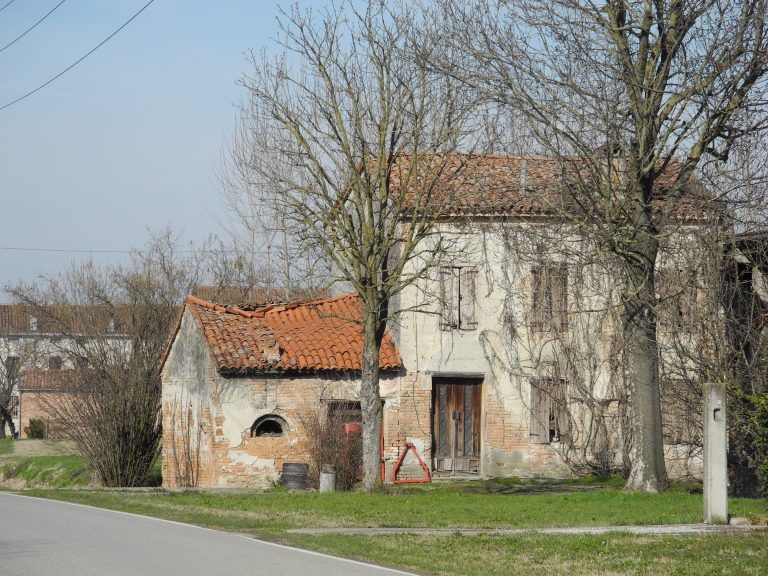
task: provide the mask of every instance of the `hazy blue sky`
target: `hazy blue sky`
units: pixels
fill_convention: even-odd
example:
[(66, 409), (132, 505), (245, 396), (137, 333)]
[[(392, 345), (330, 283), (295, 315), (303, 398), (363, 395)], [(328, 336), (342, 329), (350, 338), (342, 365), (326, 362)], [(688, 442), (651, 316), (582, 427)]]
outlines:
[[(203, 0), (156, 0), (134, 22), (78, 66), (40, 92), (0, 112), (0, 247), (124, 250), (142, 245), (149, 233), (169, 226), (186, 240), (199, 241), (220, 229), (216, 221), (222, 217), (215, 175), (222, 146), (235, 124), (235, 105), (242, 94), (235, 80), (249, 69), (243, 52), (267, 46), (276, 32), (277, 1)], [(99, 43), (143, 5), (147, 0), (67, 0), (45, 21), (14, 45), (0, 53), (0, 107), (49, 79)], [(0, 286), (59, 271), (74, 257), (68, 253), (0, 251)], [(0, 47), (15, 38), (57, 4), (59, 0), (17, 0), (0, 12)], [(99, 255), (98, 260), (117, 259), (120, 255)]]

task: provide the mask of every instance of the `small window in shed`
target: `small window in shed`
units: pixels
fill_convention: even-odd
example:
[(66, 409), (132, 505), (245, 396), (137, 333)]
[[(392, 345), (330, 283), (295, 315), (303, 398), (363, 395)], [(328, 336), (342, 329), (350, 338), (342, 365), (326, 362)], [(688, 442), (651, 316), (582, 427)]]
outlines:
[(251, 427), (251, 437), (276, 437), (284, 435), (287, 425), (286, 421), (278, 415), (270, 414), (258, 418)]

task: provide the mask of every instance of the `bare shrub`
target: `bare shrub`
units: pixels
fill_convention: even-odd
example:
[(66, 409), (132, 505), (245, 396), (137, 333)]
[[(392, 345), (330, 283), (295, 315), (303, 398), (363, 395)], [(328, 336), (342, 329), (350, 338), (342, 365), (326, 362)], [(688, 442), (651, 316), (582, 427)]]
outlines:
[(302, 410), (299, 420), (300, 427), (307, 438), (307, 450), (309, 458), (308, 477), (308, 486), (318, 489), (320, 472), (326, 467), (332, 467), (336, 474), (336, 490), (350, 490), (360, 481), (362, 473), (362, 441), (360, 433), (347, 434), (344, 425), (350, 423), (346, 412), (329, 410), (321, 403)]
[(201, 428), (196, 425), (197, 420), (190, 403), (184, 401), (183, 395), (180, 400), (175, 400), (172, 405), (170, 415), (170, 430), (164, 431), (171, 436), (171, 463), (176, 483), (178, 487), (197, 487), (199, 482), (200, 462)]

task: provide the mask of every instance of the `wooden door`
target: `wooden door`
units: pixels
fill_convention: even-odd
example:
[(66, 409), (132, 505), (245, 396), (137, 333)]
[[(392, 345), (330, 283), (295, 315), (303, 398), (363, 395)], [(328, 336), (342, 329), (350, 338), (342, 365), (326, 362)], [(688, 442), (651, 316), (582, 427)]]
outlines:
[(433, 378), (433, 443), (432, 450), (434, 471), (454, 473), (458, 472), (477, 474), (480, 469), (480, 447), (482, 384), (482, 379), (458, 378), (454, 379), (442, 378)]

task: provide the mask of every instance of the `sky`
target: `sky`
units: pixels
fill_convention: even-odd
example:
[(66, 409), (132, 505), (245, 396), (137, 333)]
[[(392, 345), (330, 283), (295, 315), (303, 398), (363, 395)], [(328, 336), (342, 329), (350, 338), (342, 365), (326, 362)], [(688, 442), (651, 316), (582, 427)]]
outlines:
[[(270, 46), (277, 32), (277, 0), (239, 1), (157, 0), (109, 42), (46, 88), (0, 112), (0, 288), (65, 270), (73, 259), (83, 259), (90, 255), (54, 250), (119, 251), (91, 254), (96, 262), (115, 262), (126, 258), (120, 251), (141, 247), (151, 235), (169, 227), (182, 243), (200, 243), (212, 233), (223, 235), (222, 223), (227, 223), (216, 178), (224, 145), (236, 124), (236, 106), (244, 92), (235, 82), (250, 69), (244, 53)], [(146, 4), (147, 0), (67, 0), (26, 36), (5, 50), (1, 49), (51, 10), (61, 0), (15, 0), (0, 12), (0, 107), (52, 78), (98, 44)], [(41, 251), (9, 250), (5, 248), (46, 249)]]

